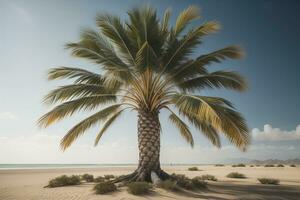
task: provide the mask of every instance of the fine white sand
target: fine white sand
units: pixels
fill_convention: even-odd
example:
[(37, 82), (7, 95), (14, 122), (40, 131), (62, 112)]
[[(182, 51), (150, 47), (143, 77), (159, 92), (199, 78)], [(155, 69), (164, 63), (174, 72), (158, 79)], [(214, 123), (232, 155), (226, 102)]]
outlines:
[[(300, 167), (291, 167), (287, 166), (282, 168), (276, 167), (270, 168), (262, 167), (236, 167), (226, 166), (222, 167), (208, 166), (197, 166), (202, 171), (188, 171), (187, 168), (191, 166), (170, 166), (163, 169), (170, 173), (184, 174), (191, 178), (205, 174), (209, 174), (214, 175), (218, 178), (218, 182), (209, 182), (208, 189), (194, 193), (190, 195), (176, 192), (168, 192), (161, 189), (157, 189), (145, 196), (135, 196), (127, 193), (126, 188), (120, 188), (117, 192), (105, 195), (97, 195), (92, 191), (94, 183), (85, 183), (81, 185), (56, 188), (43, 188), (51, 178), (65, 174), (69, 175), (74, 174), (78, 175), (88, 173), (98, 176), (108, 174), (121, 175), (128, 174), (134, 170), (134, 167), (109, 167), (86, 169), (33, 169), (11, 170), (0, 170), (0, 200), (80, 200), (115, 199), (129, 200), (140, 199), (195, 199), (196, 196), (199, 199), (253, 199), (300, 199)], [(276, 186), (272, 185), (262, 185), (256, 180), (263, 177), (280, 179), (280, 185)], [(234, 179), (226, 178), (226, 175), (231, 172), (238, 172), (246, 175), (248, 179)]]

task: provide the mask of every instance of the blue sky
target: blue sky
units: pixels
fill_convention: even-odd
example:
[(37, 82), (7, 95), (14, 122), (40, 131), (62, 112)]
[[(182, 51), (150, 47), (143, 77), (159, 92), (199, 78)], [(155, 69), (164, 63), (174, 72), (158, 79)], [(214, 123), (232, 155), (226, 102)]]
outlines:
[(232, 44), (242, 45), (248, 55), (243, 60), (226, 62), (212, 66), (212, 69), (229, 69), (238, 71), (247, 77), (250, 87), (249, 91), (241, 94), (223, 90), (205, 91), (204, 94), (221, 96), (230, 99), (244, 115), (252, 131), (253, 137), (252, 145), (247, 153), (241, 153), (232, 146), (224, 139), (222, 150), (213, 148), (205, 138), (195, 131), (196, 146), (193, 150), (181, 139), (177, 131), (168, 122), (166, 115), (162, 112), (161, 119), (163, 124), (162, 143), (162, 163), (204, 163), (222, 161), (233, 159), (242, 158), (258, 159), (275, 158), (282, 159), (300, 157), (300, 121), (299, 64), (300, 6), (299, 1), (257, 1), (240, 1), (236, 0), (220, 1), (215, 0), (197, 1), (173, 1), (169, 0), (159, 1), (111, 1), (97, 0), (91, 1), (68, 0), (62, 1), (56, 0), (50, 1), (28, 0), (0, 0), (0, 23), (1, 27), (0, 42), (0, 163), (57, 163), (61, 162), (70, 163), (135, 163), (137, 158), (136, 137), (136, 120), (135, 113), (126, 113), (106, 134), (98, 147), (94, 148), (92, 144), (96, 128), (92, 129), (65, 153), (60, 152), (58, 146), (59, 140), (72, 125), (84, 117), (87, 113), (82, 113), (45, 130), (38, 129), (36, 125), (37, 119), (50, 108), (41, 104), (42, 97), (50, 90), (68, 82), (47, 82), (46, 77), (47, 70), (52, 67), (63, 66), (81, 67), (94, 70), (98, 67), (86, 61), (73, 58), (63, 47), (66, 42), (77, 41), (81, 28), (88, 27), (96, 28), (94, 19), (97, 13), (108, 12), (126, 18), (126, 11), (132, 7), (149, 4), (156, 8), (160, 15), (169, 6), (172, 10), (172, 23), (180, 11), (190, 5), (198, 5), (201, 9), (202, 19), (194, 24), (215, 20), (219, 21), (223, 25), (220, 33), (207, 37), (197, 51), (197, 55)]

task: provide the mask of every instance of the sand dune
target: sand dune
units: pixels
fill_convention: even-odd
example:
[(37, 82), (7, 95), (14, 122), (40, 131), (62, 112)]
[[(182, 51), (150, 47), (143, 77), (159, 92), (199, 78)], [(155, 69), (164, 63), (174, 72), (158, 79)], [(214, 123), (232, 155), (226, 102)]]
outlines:
[[(300, 167), (293, 168), (289, 167), (280, 168), (248, 167), (234, 168), (230, 166), (221, 167), (209, 166), (197, 166), (203, 171), (194, 171), (196, 172), (187, 171), (188, 166), (173, 166), (164, 168), (167, 172), (183, 174), (192, 177), (204, 174), (210, 174), (214, 175), (219, 179), (218, 182), (209, 182), (209, 186), (207, 190), (196, 193), (185, 194), (181, 193), (168, 192), (161, 189), (155, 189), (151, 194), (141, 197), (128, 194), (125, 188), (121, 188), (117, 192), (107, 195), (95, 195), (92, 190), (93, 184), (87, 183), (77, 186), (72, 186), (57, 188), (42, 188), (47, 184), (48, 180), (57, 176), (64, 174), (77, 174), (90, 173), (96, 176), (107, 174), (112, 174), (116, 175), (127, 174), (132, 171), (135, 167), (108, 167), (89, 169), (37, 169), (15, 170), (0, 170), (0, 199), (3, 200), (88, 200), (107, 199), (112, 200), (120, 199), (124, 200), (145, 199), (195, 199), (195, 197), (202, 199), (277, 199), (300, 199)], [(277, 178), (281, 180), (281, 184), (277, 186), (260, 185), (256, 179), (262, 177)], [(249, 178), (245, 179), (234, 179), (226, 178), (227, 174), (235, 171), (243, 173)]]

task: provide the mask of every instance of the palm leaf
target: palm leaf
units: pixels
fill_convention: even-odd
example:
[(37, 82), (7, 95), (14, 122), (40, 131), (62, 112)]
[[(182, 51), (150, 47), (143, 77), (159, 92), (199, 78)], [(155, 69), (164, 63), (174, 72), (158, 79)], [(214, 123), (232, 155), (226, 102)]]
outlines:
[(174, 112), (169, 109), (171, 111), (171, 115), (169, 117), (170, 121), (175, 125), (176, 125), (180, 132), (182, 137), (193, 147), (194, 146), (194, 142), (193, 137), (189, 129), (188, 125), (183, 122)]
[(85, 110), (92, 110), (99, 106), (104, 104), (107, 103), (111, 103), (116, 101), (116, 95), (112, 94), (105, 94), (101, 95), (89, 96), (77, 99), (63, 103), (57, 106), (50, 111), (44, 115), (39, 119), (38, 123), (40, 127), (46, 127), (56, 122), (61, 120), (66, 117), (69, 116), (73, 115), (76, 111)]
[(70, 130), (68, 132), (63, 138), (61, 141), (61, 147), (64, 151), (67, 148), (80, 136), (88, 129), (90, 128), (97, 123), (103, 121), (105, 121), (109, 116), (120, 108), (121, 104), (115, 104), (103, 109), (103, 110), (100, 111), (85, 119), (76, 125)]
[(95, 140), (95, 144), (93, 145), (97, 146), (103, 134), (110, 126), (116, 119), (120, 116), (124, 109), (122, 110), (120, 110), (109, 117), (98, 134)]

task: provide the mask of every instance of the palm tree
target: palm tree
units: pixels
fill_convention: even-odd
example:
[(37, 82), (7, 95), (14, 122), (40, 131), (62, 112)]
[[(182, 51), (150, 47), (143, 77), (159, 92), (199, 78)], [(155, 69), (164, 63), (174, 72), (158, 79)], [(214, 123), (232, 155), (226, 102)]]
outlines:
[(151, 173), (155, 173), (164, 180), (169, 176), (160, 167), (160, 138), (161, 126), (159, 118), (160, 111), (164, 109), (170, 113), (169, 119), (178, 128), (181, 135), (190, 145), (194, 145), (193, 137), (187, 122), (195, 127), (210, 140), (213, 145), (221, 147), (220, 134), (224, 135), (232, 143), (240, 149), (245, 150), (250, 141), (246, 122), (229, 101), (222, 98), (198, 95), (202, 90), (208, 88), (223, 88), (243, 91), (248, 87), (243, 77), (236, 72), (230, 71), (217, 71), (211, 72), (207, 69), (210, 64), (217, 63), (229, 58), (234, 59), (241, 58), (243, 54), (239, 46), (231, 46), (191, 59), (191, 54), (195, 52), (197, 46), (202, 43), (203, 37), (219, 30), (220, 26), (216, 21), (211, 21), (186, 30), (191, 21), (195, 21), (200, 17), (198, 7), (191, 6), (180, 13), (174, 26), (169, 26), (170, 10), (166, 10), (161, 21), (157, 16), (156, 10), (150, 7), (132, 9), (128, 13), (129, 18), (126, 22), (122, 22), (119, 17), (108, 14), (101, 14), (97, 16), (96, 21), (99, 32), (92, 29), (86, 29), (81, 33), (79, 42), (66, 44), (66, 48), (71, 50), (73, 56), (85, 59), (97, 64), (100, 72), (94, 72), (79, 68), (60, 67), (49, 70), (48, 80), (65, 79), (73, 79), (73, 84), (66, 85), (52, 91), (44, 98), (44, 103), (57, 105), (38, 120), (41, 127), (46, 127), (74, 114), (78, 111), (91, 111), (95, 109), (95, 113), (80, 122), (68, 131), (61, 141), (61, 147), (64, 151), (80, 136), (84, 134), (89, 128), (102, 122), (104, 123), (95, 140), (95, 145), (97, 145), (103, 134), (118, 117), (127, 109), (138, 112), (138, 137), (139, 159), (138, 168), (131, 174), (123, 178), (132, 181), (151, 181)]

